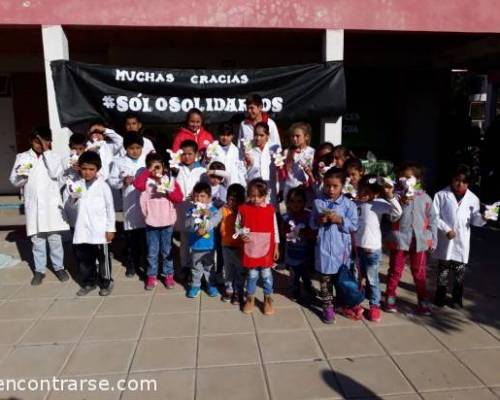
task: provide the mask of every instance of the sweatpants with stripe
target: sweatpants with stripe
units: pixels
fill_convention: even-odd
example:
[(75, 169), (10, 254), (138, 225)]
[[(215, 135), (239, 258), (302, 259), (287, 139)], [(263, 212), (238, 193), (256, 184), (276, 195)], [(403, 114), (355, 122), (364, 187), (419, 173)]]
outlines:
[(108, 244), (85, 244), (73, 244), (74, 251), (78, 266), (80, 276), (83, 287), (88, 286), (93, 286), (97, 285), (102, 288), (108, 288), (112, 280), (111, 254)]

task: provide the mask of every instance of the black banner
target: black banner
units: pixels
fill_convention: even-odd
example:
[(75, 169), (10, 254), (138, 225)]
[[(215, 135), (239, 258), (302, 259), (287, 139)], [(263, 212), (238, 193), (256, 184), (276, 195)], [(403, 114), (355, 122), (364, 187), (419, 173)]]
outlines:
[(103, 118), (108, 121), (121, 120), (128, 113), (135, 113), (146, 123), (155, 124), (183, 122), (188, 109), (195, 107), (202, 110), (207, 124), (228, 121), (234, 114), (245, 112), (245, 97), (251, 93), (258, 93), (264, 98), (264, 110), (272, 115), (274, 119), (283, 121), (312, 120), (317, 118), (341, 116), (345, 108), (345, 84), (343, 63), (335, 62), (256, 69), (210, 70), (194, 69), (161, 69), (120, 67), (90, 64), (72, 61), (58, 60), (51, 63), (60, 119), (63, 126), (73, 126), (97, 118)]

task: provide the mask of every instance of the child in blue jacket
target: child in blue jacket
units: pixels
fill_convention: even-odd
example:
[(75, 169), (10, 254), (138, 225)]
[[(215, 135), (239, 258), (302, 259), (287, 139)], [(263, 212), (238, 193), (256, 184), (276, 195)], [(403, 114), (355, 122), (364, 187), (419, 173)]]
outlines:
[(193, 206), (187, 211), (187, 226), (189, 233), (189, 246), (192, 257), (192, 282), (187, 294), (188, 297), (195, 298), (199, 295), (201, 287), (201, 280), (204, 275), (206, 281), (207, 293), (210, 297), (215, 297), (221, 295), (215, 285), (215, 252), (216, 248), (215, 233), (215, 229), (219, 224), (221, 220), (221, 215), (219, 211), (212, 203), (212, 196), (210, 184), (203, 182), (198, 182), (193, 189)]

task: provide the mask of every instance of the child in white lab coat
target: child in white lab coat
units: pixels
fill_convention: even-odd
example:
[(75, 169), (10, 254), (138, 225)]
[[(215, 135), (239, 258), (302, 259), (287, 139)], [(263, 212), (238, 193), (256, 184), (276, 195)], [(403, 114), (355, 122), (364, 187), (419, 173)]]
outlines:
[(196, 183), (198, 183), (206, 172), (206, 170), (202, 165), (199, 160), (198, 146), (196, 142), (192, 140), (185, 140), (179, 145), (182, 151), (181, 160), (176, 178), (176, 180), (180, 187), (184, 197), (182, 202), (176, 205), (177, 213), (176, 230), (180, 231), (180, 250), (181, 266), (184, 274), (188, 274), (191, 267), (191, 255), (188, 244), (189, 240), (189, 232), (186, 228), (186, 214), (192, 205), (191, 200), (192, 191)]
[(126, 248), (128, 251), (128, 257), (126, 269), (126, 277), (132, 277), (136, 274), (141, 275), (144, 269), (146, 252), (145, 220), (140, 205), (140, 192), (136, 190), (133, 184), (136, 177), (145, 170), (145, 159), (142, 153), (144, 144), (143, 137), (136, 133), (126, 133), (124, 136), (124, 148), (126, 153), (124, 156), (116, 157), (113, 161), (108, 182), (113, 189), (121, 190), (122, 197), (123, 220), (126, 239)]
[(35, 270), (31, 283), (35, 286), (41, 284), (44, 278), (47, 265), (47, 243), (49, 247), (49, 254), (55, 274), (60, 281), (66, 281), (70, 278), (64, 268), (63, 262), (64, 254), (62, 242), (61, 231), (67, 231), (69, 227), (64, 217), (61, 196), (59, 190), (58, 179), (61, 174), (62, 165), (60, 157), (50, 149), (52, 138), (50, 128), (40, 127), (34, 131), (31, 137), (31, 149), (17, 155), (10, 177), (10, 182), (15, 186), (23, 189), (26, 220), (27, 236), (31, 238)]
[(234, 133), (230, 124), (224, 124), (219, 128), (218, 141), (213, 143), (208, 146), (205, 156), (209, 164), (215, 161), (221, 162), (226, 168), (230, 178), (225, 182), (227, 186), (236, 183), (246, 186), (246, 168), (243, 161), (242, 161), (240, 149), (233, 143)]
[(270, 141), (270, 135), (269, 126), (264, 122), (257, 122), (253, 130), (255, 130), (252, 143), (246, 148), (244, 157), (247, 168), (247, 183), (259, 177), (264, 180), (270, 189), (269, 194), (271, 203), (276, 207), (277, 199), (277, 193), (278, 189), (277, 185), (278, 179), (277, 169), (273, 156), (281, 151), (281, 149), (278, 144), (272, 144)]
[(433, 255), (439, 260), (438, 269), (437, 288), (435, 298), (435, 304), (442, 307), (447, 303), (446, 299), (448, 283), (448, 279), (450, 272), (454, 273), (451, 307), (462, 307), (463, 287), (464, 277), (469, 256), (471, 226), (483, 226), (486, 222), (480, 212), (480, 202), (477, 196), (468, 189), (470, 177), (470, 169), (465, 165), (459, 165), (453, 173), (450, 185), (437, 193), (433, 201), (433, 207), (438, 217), (438, 236), (437, 247)]
[(81, 279), (81, 289), (77, 292), (77, 296), (83, 296), (95, 289), (98, 284), (100, 288), (99, 295), (106, 296), (111, 293), (113, 285), (109, 244), (115, 236), (115, 212), (113, 204), (113, 199), (110, 187), (98, 173), (101, 168), (101, 161), (99, 155), (92, 151), (86, 151), (79, 157), (79, 165), (81, 180), (75, 183), (72, 190), (74, 205), (77, 210), (77, 215), (73, 239), (74, 251), (77, 261)]
[(62, 191), (64, 210), (64, 214), (71, 228), (74, 228), (76, 217), (75, 209), (72, 205), (71, 188), (74, 183), (80, 179), (78, 162), (79, 156), (86, 150), (87, 136), (81, 133), (75, 133), (70, 136), (69, 141), (70, 154), (62, 158), (62, 174), (60, 177), (60, 184)]
[(87, 149), (98, 153), (101, 159), (102, 167), (99, 172), (100, 176), (107, 180), (109, 176), (111, 163), (114, 157), (119, 155), (123, 145), (123, 138), (113, 130), (106, 127), (103, 122), (98, 122), (91, 125), (88, 131), (88, 136)]

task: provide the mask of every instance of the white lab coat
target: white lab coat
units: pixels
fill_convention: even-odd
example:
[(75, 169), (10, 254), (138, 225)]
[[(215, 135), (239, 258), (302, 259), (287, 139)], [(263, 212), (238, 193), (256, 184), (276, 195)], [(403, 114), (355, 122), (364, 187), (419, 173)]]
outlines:
[[(460, 203), (458, 203), (450, 187), (448, 187), (438, 192), (434, 197), (433, 206), (438, 218), (438, 240), (436, 249), (433, 256), (441, 260), (451, 260), (463, 263), (467, 263), (469, 258), (470, 244), (470, 236), (471, 226), (483, 226), (486, 222), (480, 213), (480, 202), (477, 196), (468, 189)], [(455, 231), (456, 235), (455, 239), (449, 240), (446, 235), (451, 230)]]
[[(27, 235), (31, 236), (38, 233), (64, 231), (69, 229), (68, 224), (64, 217), (61, 195), (59, 189), (58, 179), (62, 171), (61, 159), (55, 152), (48, 150), (39, 156), (31, 149), (17, 155), (14, 165), (10, 175), (10, 182), (15, 186), (19, 188), (23, 188)], [(32, 167), (28, 177), (22, 177), (17, 175), (16, 168), (24, 163), (31, 163)]]
[(123, 148), (123, 138), (118, 134), (114, 130), (107, 128), (104, 133), (106, 137), (105, 142), (99, 149), (98, 153), (99, 153), (101, 159), (102, 167), (98, 174), (106, 180), (109, 178), (111, 164), (115, 156), (119, 155)]
[(230, 175), (230, 180), (226, 186), (229, 186), (230, 184), (237, 183), (246, 186), (246, 169), (244, 164), (241, 158), (241, 154), (239, 149), (232, 143), (224, 148), (219, 145), (218, 153), (217, 156), (210, 160), (210, 162), (215, 161), (222, 162), (225, 166), (227, 171)]
[(280, 146), (267, 142), (262, 150), (257, 147), (252, 148), (249, 154), (252, 164), (248, 166), (247, 173), (247, 183), (256, 178), (260, 178), (267, 182), (270, 190), (270, 199), (273, 205), (276, 205), (278, 188), (277, 167), (275, 166), (272, 154), (280, 150)]
[(123, 211), (124, 227), (125, 230), (130, 230), (142, 228), (146, 226), (144, 218), (140, 205), (140, 197), (141, 193), (132, 184), (125, 186), (123, 180), (124, 176), (131, 176), (135, 177), (144, 171), (145, 167), (144, 157), (134, 160), (127, 156), (122, 156), (114, 159), (111, 167), (111, 171), (108, 182), (113, 189), (121, 190)]
[[(74, 206), (77, 207), (77, 215), (73, 239), (73, 244), (80, 244), (84, 243), (91, 244), (103, 244), (107, 243), (105, 232), (115, 232), (115, 213), (112, 194), (109, 186), (102, 177), (98, 177), (86, 190), (81, 197), (74, 202)], [(83, 185), (87, 184), (82, 180)]]
[[(245, 120), (240, 123), (238, 138), (238, 144), (239, 148), (243, 151), (244, 149), (242, 144), (241, 139), (249, 140), (253, 140), (254, 134), (254, 126), (249, 120)], [(278, 129), (275, 122), (269, 117), (266, 121), (269, 127), (269, 135), (270, 133), (269, 141), (271, 145), (276, 145), (281, 148), (281, 142)]]

